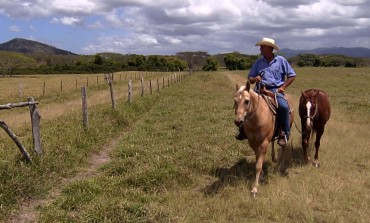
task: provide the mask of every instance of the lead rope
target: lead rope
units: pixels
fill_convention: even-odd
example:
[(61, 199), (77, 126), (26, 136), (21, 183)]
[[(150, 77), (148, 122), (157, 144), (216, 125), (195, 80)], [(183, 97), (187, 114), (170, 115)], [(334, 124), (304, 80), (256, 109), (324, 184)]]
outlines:
[(249, 102), (247, 110), (247, 112), (246, 112), (244, 117), (244, 121), (248, 121), (249, 120), (254, 116), (259, 105), (260, 97), (260, 95), (258, 95), (257, 105), (256, 109), (255, 109), (250, 117), (247, 117), (248, 113), (252, 106), (250, 105), (253, 103)]
[[(292, 109), (292, 108), (289, 103), (288, 99), (287, 99), (285, 94), (282, 94), (284, 99), (287, 101), (289, 108), (289, 112), (291, 113), (295, 111), (293, 110)], [(297, 124), (294, 118), (293, 117), (293, 122), (297, 130), (301, 135), (302, 133), (302, 131)], [(277, 106), (278, 108), (277, 98), (277, 94), (279, 93), (275, 92), (275, 98)], [(316, 111), (315, 109), (315, 113), (316, 115)], [(317, 110), (317, 105), (316, 108)]]

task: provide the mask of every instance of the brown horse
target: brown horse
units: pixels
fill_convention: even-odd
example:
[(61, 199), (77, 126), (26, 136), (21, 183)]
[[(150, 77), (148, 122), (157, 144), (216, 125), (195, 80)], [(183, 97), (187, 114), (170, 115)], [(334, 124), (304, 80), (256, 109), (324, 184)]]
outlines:
[[(272, 142), (272, 159), (275, 163), (274, 141), (275, 139), (274, 134), (276, 117), (263, 97), (251, 89), (249, 80), (246, 85), (240, 87), (236, 84), (236, 94), (234, 95), (235, 123), (238, 127), (242, 126), (248, 137), (248, 142), (255, 154), (256, 160), (256, 167), (255, 165), (256, 173), (255, 182), (251, 192), (252, 196), (257, 196), (259, 183), (263, 178), (263, 171), (262, 167), (270, 142)], [(290, 122), (293, 123), (293, 117), (291, 112)], [(281, 161), (281, 155), (279, 158), (279, 164)], [(284, 151), (283, 146), (282, 149)]]
[(330, 117), (331, 113), (331, 107), (327, 95), (324, 91), (316, 89), (308, 89), (310, 90), (303, 91), (300, 98), (299, 107), (299, 114), (301, 119), (302, 137), (302, 144), (304, 156), (304, 161), (308, 163), (309, 157), (307, 149), (309, 146), (309, 141), (311, 136), (316, 132), (316, 137), (315, 146), (316, 150), (315, 152), (313, 164), (319, 168), (318, 153), (320, 145), (320, 140), (324, 132), (325, 126)]

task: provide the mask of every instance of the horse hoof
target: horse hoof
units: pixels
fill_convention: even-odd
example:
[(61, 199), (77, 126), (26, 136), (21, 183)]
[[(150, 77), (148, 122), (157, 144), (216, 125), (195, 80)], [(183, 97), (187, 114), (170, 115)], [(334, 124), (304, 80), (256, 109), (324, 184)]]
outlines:
[(257, 196), (257, 192), (251, 192), (251, 196), (254, 198), (258, 197)]
[(320, 164), (318, 163), (314, 163), (314, 165), (316, 168), (320, 168)]

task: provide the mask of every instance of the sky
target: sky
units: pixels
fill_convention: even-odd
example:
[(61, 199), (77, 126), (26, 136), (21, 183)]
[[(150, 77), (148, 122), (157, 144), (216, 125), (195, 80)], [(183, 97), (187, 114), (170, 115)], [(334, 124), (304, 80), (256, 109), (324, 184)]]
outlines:
[(178, 52), (197, 51), (203, 51), (213, 55), (220, 53), (228, 53), (236, 51), (247, 54), (259, 54), (259, 48), (254, 45), (264, 37), (274, 38), (279, 48), (302, 49), (307, 50), (322, 47), (363, 47), (370, 48), (370, 0), (27, 0), (0, 0), (0, 44), (15, 38), (22, 38), (36, 41), (78, 54), (90, 55), (103, 52), (112, 52), (124, 54), (163, 55), (174, 55)]

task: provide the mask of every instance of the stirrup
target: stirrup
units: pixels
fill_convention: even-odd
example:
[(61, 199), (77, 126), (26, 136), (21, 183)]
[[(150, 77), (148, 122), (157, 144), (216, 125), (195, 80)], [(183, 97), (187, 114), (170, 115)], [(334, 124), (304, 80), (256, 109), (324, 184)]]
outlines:
[(278, 139), (278, 142), (277, 142), (280, 146), (284, 146), (284, 148), (287, 144), (287, 140), (288, 141), (287, 137), (285, 133), (281, 133)]

